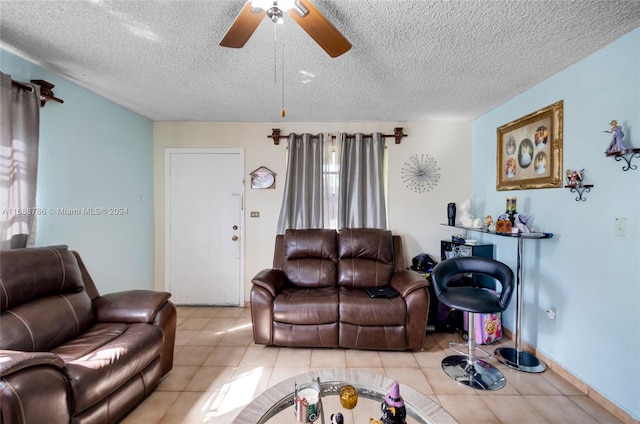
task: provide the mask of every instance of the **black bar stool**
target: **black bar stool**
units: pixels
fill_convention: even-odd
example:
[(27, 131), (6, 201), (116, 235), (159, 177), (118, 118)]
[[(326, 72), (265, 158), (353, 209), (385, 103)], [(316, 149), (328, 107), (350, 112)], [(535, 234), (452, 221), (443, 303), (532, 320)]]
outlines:
[[(434, 286), (434, 290), (439, 301), (452, 308), (469, 313), (468, 322), (469, 335), (467, 345), (467, 352), (462, 352), (453, 347), (454, 343), (450, 343), (451, 348), (462, 355), (447, 356), (442, 362), (442, 367), (445, 373), (458, 382), (480, 390), (499, 390), (506, 384), (505, 376), (496, 368), (490, 364), (476, 357), (474, 314), (479, 313), (495, 313), (504, 311), (509, 304), (514, 288), (514, 275), (511, 269), (503, 263), (489, 258), (473, 256), (447, 259), (434, 267), (431, 275)], [(476, 287), (448, 287), (448, 282), (464, 274), (480, 274), (494, 278), (500, 283), (501, 291), (496, 293)]]

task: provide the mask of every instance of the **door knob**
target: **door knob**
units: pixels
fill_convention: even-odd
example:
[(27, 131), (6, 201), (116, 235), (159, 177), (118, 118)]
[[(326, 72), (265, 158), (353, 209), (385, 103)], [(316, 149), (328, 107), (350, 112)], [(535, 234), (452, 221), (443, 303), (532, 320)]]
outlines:
[(232, 240), (235, 241), (239, 240), (238, 239), (238, 237), (239, 236), (236, 235), (232, 236)]

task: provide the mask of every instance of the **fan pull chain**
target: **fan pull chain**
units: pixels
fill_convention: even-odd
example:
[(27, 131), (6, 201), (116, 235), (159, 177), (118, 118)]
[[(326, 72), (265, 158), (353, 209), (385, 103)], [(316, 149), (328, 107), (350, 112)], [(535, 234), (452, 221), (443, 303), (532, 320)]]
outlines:
[(283, 38), (282, 45), (282, 49), (281, 53), (282, 57), (281, 76), (282, 84), (282, 91), (281, 116), (283, 119), (286, 115), (284, 103), (285, 101), (285, 65), (285, 49), (284, 36)]
[(277, 24), (273, 24), (274, 30), (274, 52), (273, 50), (274, 56), (273, 55), (274, 59), (273, 61), (274, 65), (274, 86), (278, 85), (277, 84), (277, 39), (278, 41), (277, 32)]

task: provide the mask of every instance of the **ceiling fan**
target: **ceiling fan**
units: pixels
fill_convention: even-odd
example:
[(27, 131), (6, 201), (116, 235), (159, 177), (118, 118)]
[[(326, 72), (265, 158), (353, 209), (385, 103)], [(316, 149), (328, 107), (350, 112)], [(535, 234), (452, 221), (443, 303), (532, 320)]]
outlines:
[(220, 43), (221, 46), (233, 48), (242, 48), (249, 39), (266, 14), (274, 23), (281, 21), (285, 10), (287, 10), (292, 19), (296, 21), (316, 42), (319, 46), (325, 50), (329, 56), (335, 58), (345, 53), (352, 47), (350, 43), (322, 14), (309, 0), (248, 0)]

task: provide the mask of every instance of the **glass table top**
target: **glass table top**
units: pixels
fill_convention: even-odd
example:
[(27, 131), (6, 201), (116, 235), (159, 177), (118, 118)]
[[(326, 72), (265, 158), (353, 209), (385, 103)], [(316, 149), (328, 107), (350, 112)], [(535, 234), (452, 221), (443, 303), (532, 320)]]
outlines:
[[(286, 424), (296, 423), (293, 406), (293, 395), (296, 384), (308, 384), (319, 378), (321, 390), (322, 415), (314, 424), (328, 424), (331, 415), (339, 412), (343, 414), (345, 424), (368, 423), (370, 418), (380, 419), (381, 413), (381, 403), (395, 381), (385, 376), (369, 372), (350, 369), (333, 369), (310, 372), (288, 379), (268, 389), (257, 397), (243, 409), (233, 422), (235, 424)], [(400, 382), (400, 393), (404, 400), (407, 413), (407, 424), (453, 424), (458, 422), (436, 403), (425, 395)], [(339, 397), (340, 388), (347, 384), (357, 387), (358, 401), (354, 409), (349, 410), (342, 407)]]

